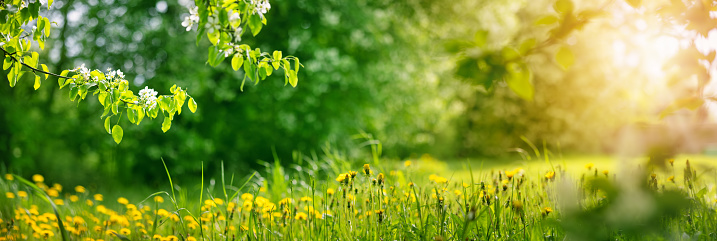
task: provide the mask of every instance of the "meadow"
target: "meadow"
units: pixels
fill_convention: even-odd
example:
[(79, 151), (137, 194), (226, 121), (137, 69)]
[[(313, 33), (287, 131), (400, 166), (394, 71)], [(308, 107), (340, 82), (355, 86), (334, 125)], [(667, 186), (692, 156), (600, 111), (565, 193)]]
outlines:
[(714, 188), (717, 177), (713, 164), (717, 158), (708, 156), (681, 156), (665, 161), (664, 166), (649, 165), (646, 158), (635, 158), (619, 162), (608, 156), (580, 156), (550, 159), (537, 157), (499, 164), (473, 160), (445, 162), (425, 155), (409, 160), (373, 160), (366, 163), (344, 160), (336, 156), (284, 168), (277, 162), (261, 172), (244, 178), (227, 174), (201, 181), (198, 186), (172, 179), (172, 167), (166, 169), (172, 188), (152, 193), (132, 193), (143, 198), (103, 195), (81, 186), (66, 187), (38, 175), (23, 177), (7, 173), (0, 183), (3, 196), (0, 200), (0, 240), (607, 240), (712, 240), (716, 238), (717, 216), (714, 209), (717, 201)]

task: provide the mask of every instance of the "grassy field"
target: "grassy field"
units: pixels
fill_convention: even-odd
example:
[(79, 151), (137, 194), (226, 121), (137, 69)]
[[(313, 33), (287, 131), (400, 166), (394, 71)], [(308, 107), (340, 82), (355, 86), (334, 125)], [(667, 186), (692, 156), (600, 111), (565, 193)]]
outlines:
[(547, 159), (534, 157), (500, 161), (458, 160), (446, 162), (425, 155), (419, 158), (408, 160), (358, 162), (329, 157), (304, 163), (302, 168), (286, 168), (279, 165), (269, 165), (266, 171), (252, 178), (227, 175), (198, 183), (182, 183), (182, 179), (169, 179), (176, 188), (140, 194), (96, 193), (81, 186), (64, 187), (38, 175), (25, 178), (6, 173), (0, 184), (3, 195), (0, 199), (0, 240), (48, 239), (53, 240), (590, 240), (712, 240), (716, 238), (717, 218), (715, 211), (715, 156), (680, 156), (666, 162), (649, 164), (646, 158), (617, 159), (605, 156), (570, 156)]

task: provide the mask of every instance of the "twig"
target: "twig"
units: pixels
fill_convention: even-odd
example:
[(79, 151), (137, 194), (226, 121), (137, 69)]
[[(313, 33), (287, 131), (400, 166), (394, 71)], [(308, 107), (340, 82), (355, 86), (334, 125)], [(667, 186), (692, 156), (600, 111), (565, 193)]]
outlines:
[(38, 72), (46, 74), (60, 78), (69, 79), (71, 79), (71, 77), (68, 77), (53, 73), (49, 72), (39, 69), (33, 67), (25, 63), (20, 61), (15, 57), (13, 55), (15, 54), (9, 52), (5, 49), (0, 47), (5, 54), (7, 56), (11, 57), (14, 61), (15, 62), (19, 63), (26, 67), (31, 69), (34, 72)]

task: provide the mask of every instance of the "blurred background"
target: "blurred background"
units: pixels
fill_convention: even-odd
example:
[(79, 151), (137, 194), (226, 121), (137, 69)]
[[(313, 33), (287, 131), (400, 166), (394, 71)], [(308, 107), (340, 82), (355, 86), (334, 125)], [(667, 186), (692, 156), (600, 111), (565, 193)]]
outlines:
[[(37, 173), (67, 185), (101, 181), (155, 186), (165, 182), (162, 158), (175, 175), (199, 175), (203, 161), (206, 175), (215, 175), (222, 160), (228, 172), (244, 175), (273, 159), (273, 151), (285, 163), (330, 150), (340, 150), (356, 160), (367, 158), (366, 140), (379, 140), (385, 157), (408, 158), (428, 153), (441, 159), (490, 158), (497, 160), (516, 153), (517, 148), (528, 149), (524, 139), (560, 153), (601, 154), (626, 153), (625, 146), (641, 151), (649, 149), (636, 143), (664, 142), (668, 152), (706, 152), (713, 146), (711, 104), (694, 111), (681, 111), (661, 121), (660, 114), (677, 96), (694, 88), (690, 81), (671, 81), (670, 68), (663, 68), (685, 43), (667, 33), (650, 18), (621, 1), (576, 1), (576, 8), (605, 8), (608, 12), (564, 40), (575, 56), (575, 64), (565, 72), (554, 60), (554, 47), (529, 56), (527, 63), (532, 72), (535, 95), (533, 101), (523, 100), (495, 76), (502, 70), (479, 68), (479, 59), (525, 41), (546, 39), (550, 28), (534, 25), (539, 18), (554, 12), (552, 0), (459, 0), (446, 2), (425, 0), (373, 0), (340, 1), (272, 0), (267, 25), (257, 37), (245, 37), (246, 42), (267, 51), (280, 50), (300, 58), (305, 67), (300, 73), (297, 88), (286, 87), (281, 77), (273, 76), (255, 86), (250, 85), (239, 91), (243, 74), (232, 70), (228, 61), (215, 68), (205, 64), (209, 42), (205, 39), (196, 44), (196, 31), (186, 32), (181, 23), (193, 1), (91, 0), (57, 0), (45, 15), (57, 25), (41, 59), (56, 73), (85, 63), (89, 68), (123, 70), (135, 91), (147, 86), (165, 93), (173, 83), (186, 88), (200, 106), (196, 114), (187, 112), (174, 120), (171, 130), (163, 134), (158, 120), (147, 120), (140, 126), (126, 125), (124, 141), (118, 146), (102, 128), (102, 107), (93, 97), (80, 103), (68, 101), (66, 89), (60, 90), (50, 81), (34, 92), (30, 78), (22, 79), (15, 88), (0, 86), (0, 158), (3, 168), (22, 175)], [(478, 32), (485, 43), (478, 47), (456, 50), (455, 45), (476, 40)], [(717, 32), (712, 32), (705, 45), (717, 43)]]

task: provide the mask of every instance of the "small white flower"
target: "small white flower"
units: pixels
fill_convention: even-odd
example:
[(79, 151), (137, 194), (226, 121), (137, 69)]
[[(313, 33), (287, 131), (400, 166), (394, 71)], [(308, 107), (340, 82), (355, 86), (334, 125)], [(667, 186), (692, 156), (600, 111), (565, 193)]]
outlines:
[(234, 32), (233, 35), (234, 33), (234, 41), (236, 42), (240, 42), (241, 40), (241, 35), (243, 30), (242, 27), (237, 27)]
[(157, 98), (156, 96), (158, 93), (152, 89), (147, 88), (146, 86), (145, 89), (140, 90), (139, 93), (140, 96), (139, 99), (140, 104), (144, 105), (145, 108), (149, 110), (155, 108), (157, 104)]
[(72, 70), (73, 72), (77, 72), (81, 75), (83, 79), (87, 80), (91, 80), (90, 76), (90, 72), (89, 69), (86, 68), (84, 63), (80, 66), (79, 66)]
[(228, 56), (232, 55), (233, 51), (233, 48), (230, 48), (224, 51), (225, 58), (230, 57)]
[(210, 33), (214, 33), (212, 32), (217, 31), (221, 28), (220, 27), (218, 23), (218, 20), (216, 16), (209, 16), (205, 25), (205, 28), (207, 28), (207, 32)]
[(116, 72), (118, 76), (122, 79), (126, 78), (125, 77), (124, 73), (119, 69), (117, 69)]
[(262, 19), (266, 18), (264, 16), (264, 14), (266, 14), (271, 7), (271, 6), (268, 0), (251, 0), (251, 4), (254, 5), (253, 13), (256, 14), (258, 14)]
[(195, 6), (194, 8), (189, 8), (190, 16), (185, 17), (184, 21), (182, 22), (182, 26), (185, 27), (186, 27), (186, 31), (190, 31), (191, 29), (194, 24), (199, 22), (198, 9), (199, 8)]
[(189, 16), (187, 18), (186, 16), (183, 22), (182, 21), (182, 26), (185, 27), (186, 27), (186, 31), (190, 31), (194, 23)]
[(234, 12), (232, 11), (229, 16), (229, 21), (232, 22), (239, 22), (241, 21), (240, 14), (238, 12)]

